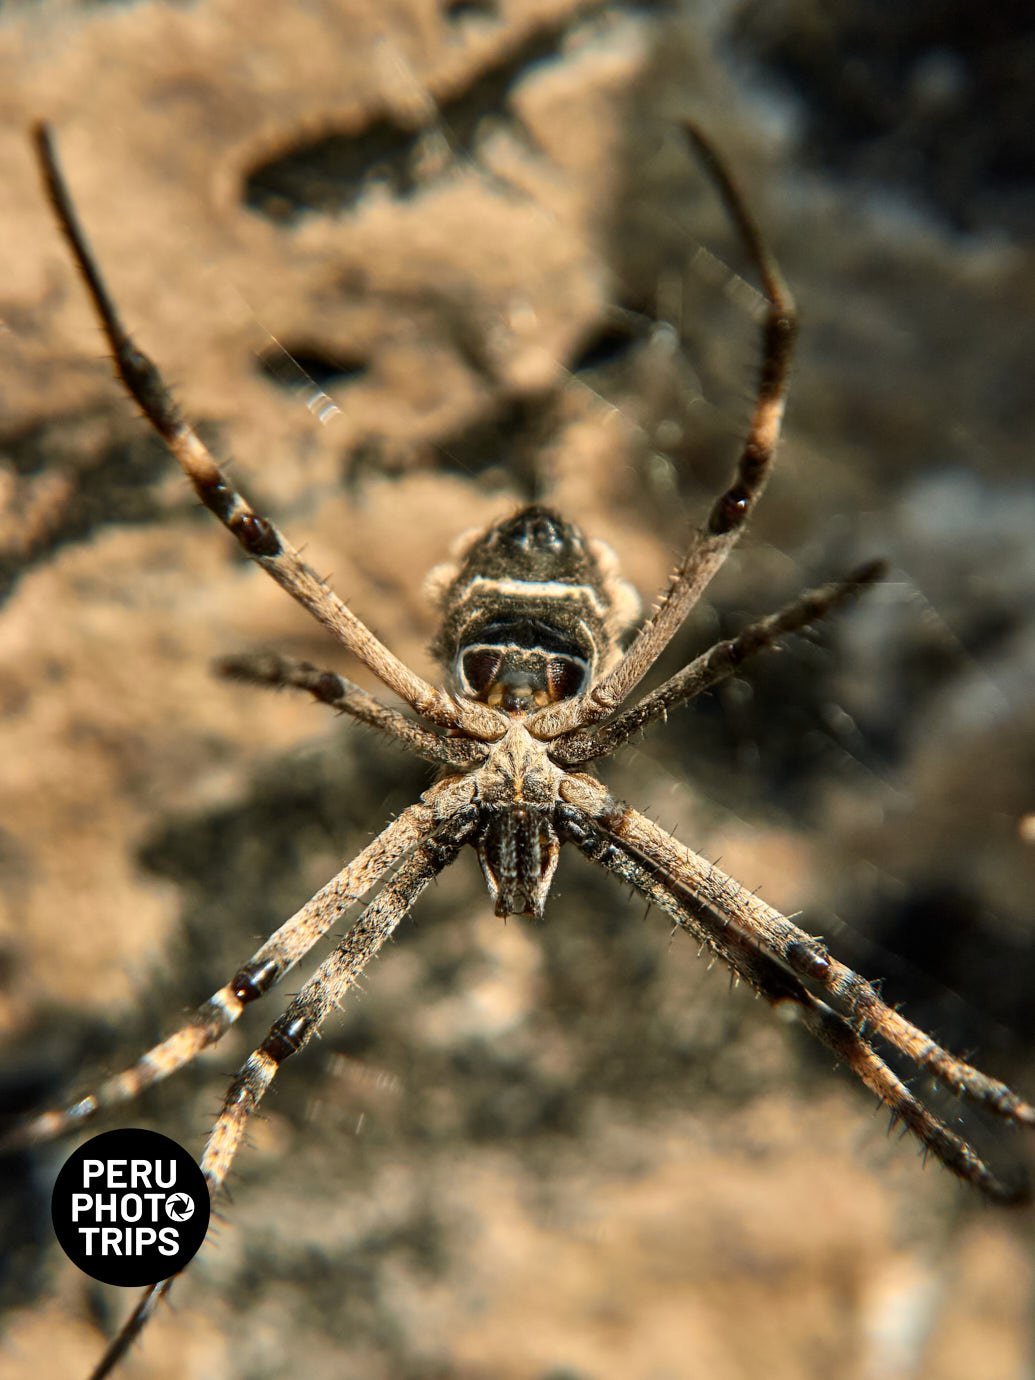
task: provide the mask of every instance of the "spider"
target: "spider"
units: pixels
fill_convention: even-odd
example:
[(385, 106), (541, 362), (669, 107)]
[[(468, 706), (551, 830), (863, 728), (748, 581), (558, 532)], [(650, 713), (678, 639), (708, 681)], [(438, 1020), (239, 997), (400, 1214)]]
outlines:
[[(38, 1115), (12, 1137), (22, 1144), (50, 1140), (171, 1075), (220, 1039), (250, 1005), (269, 992), (358, 901), (379, 887), (337, 947), (298, 991), (231, 1083), (200, 1160), (212, 1195), (224, 1186), (247, 1127), (281, 1066), (310, 1042), (432, 881), (468, 845), (476, 851), (496, 914), (542, 916), (562, 845), (569, 844), (655, 905), (775, 1007), (790, 1013), (839, 1058), (946, 1167), (996, 1201), (1017, 1201), (1027, 1188), (1006, 1183), (908, 1089), (874, 1047), (876, 1036), (936, 1081), (1015, 1123), (1035, 1126), (1035, 1108), (1007, 1087), (954, 1056), (883, 1001), (878, 991), (813, 937), (634, 809), (614, 798), (586, 766), (609, 755), (646, 726), (739, 670), (745, 661), (850, 602), (882, 575), (879, 561), (816, 589), (714, 646), (637, 701), (634, 694), (736, 543), (766, 484), (779, 439), (796, 329), (794, 301), (738, 188), (713, 145), (695, 125), (684, 132), (725, 206), (763, 288), (762, 363), (750, 424), (731, 480), (697, 530), (651, 614), (622, 648), (639, 606), (611, 551), (545, 505), (531, 505), (459, 543), (454, 562), (434, 569), (428, 581), (442, 618), (432, 649), (445, 674), (442, 687), (432, 685), (400, 661), (304, 562), (275, 526), (238, 492), (173, 401), (155, 364), (138, 349), (124, 327), (76, 216), (46, 125), (33, 132), (47, 195), (89, 294), (125, 387), (181, 466), (202, 502), (232, 533), (246, 553), (417, 715), (394, 709), (335, 672), (274, 655), (229, 659), (223, 672), (252, 683), (295, 688), (379, 731), (439, 769), (434, 783), (268, 939), (182, 1026), (131, 1065), (67, 1108)], [(95, 1380), (110, 1373), (171, 1287), (168, 1279), (146, 1292), (94, 1371)]]

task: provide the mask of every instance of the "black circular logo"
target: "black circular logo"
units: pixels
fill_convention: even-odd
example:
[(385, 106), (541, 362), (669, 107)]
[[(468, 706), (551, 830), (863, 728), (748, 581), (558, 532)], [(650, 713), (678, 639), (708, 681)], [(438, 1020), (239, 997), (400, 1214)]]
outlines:
[(198, 1164), (184, 1148), (163, 1134), (141, 1129), (124, 1129), (101, 1133), (73, 1152), (57, 1175), (52, 1198), (52, 1219), (55, 1233), (64, 1251), (79, 1268), (99, 1282), (127, 1286), (150, 1286), (182, 1270), (200, 1249), (211, 1217), (208, 1187)]

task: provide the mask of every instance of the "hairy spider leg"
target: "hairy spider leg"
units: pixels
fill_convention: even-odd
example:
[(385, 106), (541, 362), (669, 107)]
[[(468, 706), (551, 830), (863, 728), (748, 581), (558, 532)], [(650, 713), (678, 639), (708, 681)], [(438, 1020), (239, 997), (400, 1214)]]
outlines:
[(293, 688), (308, 691), (315, 700), (380, 732), (404, 749), (434, 764), (456, 768), (472, 765), (485, 758), (487, 748), (479, 742), (456, 738), (448, 738), (429, 729), (384, 704), (354, 683), (336, 672), (319, 668), (305, 661), (287, 657), (273, 651), (222, 657), (214, 665), (215, 672), (225, 678), (248, 684), (278, 689)]
[(736, 637), (718, 642), (632, 707), (605, 724), (565, 735), (550, 744), (551, 757), (567, 766), (581, 764), (599, 757), (609, 757), (633, 735), (655, 720), (666, 717), (669, 709), (685, 704), (738, 671), (748, 658), (776, 647), (781, 637), (811, 626), (854, 599), (884, 574), (885, 565), (875, 560), (857, 569), (848, 577), (808, 591), (777, 612), (747, 626)]
[[(966, 1140), (951, 1131), (916, 1098), (874, 1050), (861, 1019), (841, 1015), (806, 988), (791, 966), (816, 979), (826, 958), (824, 947), (779, 915), (777, 919), (800, 936), (793, 961), (779, 962), (761, 941), (755, 920), (760, 901), (718, 870), (704, 899), (695, 881), (668, 870), (666, 862), (637, 846), (635, 851), (608, 826), (571, 807), (564, 807), (557, 822), (560, 833), (589, 859), (633, 887), (718, 956), (740, 977), (775, 1007), (790, 1007), (809, 1031), (835, 1053), (947, 1169), (1001, 1203), (1027, 1202), (1031, 1191), (1026, 1180), (1011, 1184), (998, 1177)], [(1015, 1119), (1028, 1122), (1032, 1109), (999, 1083), (998, 1087), (1013, 1099)], [(873, 1029), (903, 1050), (904, 1046), (873, 1022)], [(973, 1074), (966, 1065), (939, 1050), (939, 1054)], [(960, 1089), (974, 1095), (974, 1087), (968, 1084)], [(938, 1048), (916, 1031), (929, 1047)], [(978, 1074), (983, 1083), (993, 1082)], [(663, 834), (652, 826), (653, 835)]]
[[(327, 1016), (340, 1007), (346, 995), (430, 883), (453, 860), (472, 835), (477, 818), (472, 807), (460, 806), (435, 834), (422, 841), (362, 913), (340, 943), (301, 988), (232, 1081), (201, 1158), (201, 1167), (213, 1197), (223, 1188), (249, 1122), (283, 1063), (312, 1039)], [(90, 1380), (100, 1380), (109, 1375), (153, 1315), (158, 1303), (169, 1292), (176, 1275), (149, 1288), (108, 1348)]]
[(687, 124), (686, 133), (715, 184), (762, 281), (767, 307), (762, 330), (763, 357), (752, 418), (732, 482), (716, 501), (703, 528), (694, 532), (683, 558), (648, 618), (617, 665), (593, 683), (585, 696), (542, 709), (531, 719), (530, 730), (545, 740), (605, 718), (623, 704), (672, 639), (736, 543), (766, 483), (780, 435), (797, 322), (793, 298), (743, 198), (713, 146), (695, 125)]
[(712, 907), (742, 927), (753, 941), (801, 977), (815, 981), (826, 993), (840, 1002), (857, 1028), (868, 1027), (954, 1093), (961, 1093), (1006, 1119), (1035, 1127), (1035, 1109), (1003, 1083), (989, 1077), (946, 1051), (925, 1033), (885, 1003), (875, 987), (832, 956), (823, 943), (806, 934), (790, 920), (759, 899), (718, 868), (703, 859), (636, 810), (624, 808), (607, 823), (613, 836), (665, 871), (680, 889), (686, 889), (700, 903)]
[(52, 135), (46, 123), (34, 127), (34, 141), (47, 195), (86, 286), (123, 383), (186, 474), (203, 504), (226, 526), (251, 558), (392, 690), (423, 717), (444, 728), (461, 728), (475, 738), (498, 739), (506, 727), (502, 717), (487, 707), (462, 700), (430, 684), (399, 660), (304, 561), (269, 519), (256, 512), (231, 483), (191, 425), (182, 416), (153, 361), (137, 347), (123, 325), (84, 234), (58, 164)]
[(246, 1006), (263, 996), (296, 965), (331, 927), (393, 867), (436, 828), (433, 808), (422, 802), (407, 808), (305, 905), (273, 933), (232, 978), (192, 1013), (186, 1023), (143, 1055), (139, 1060), (66, 1108), (43, 1112), (5, 1134), (0, 1144), (6, 1150), (46, 1142), (79, 1127), (101, 1111), (131, 1101), (149, 1087), (177, 1072), (222, 1038), (242, 1014)]

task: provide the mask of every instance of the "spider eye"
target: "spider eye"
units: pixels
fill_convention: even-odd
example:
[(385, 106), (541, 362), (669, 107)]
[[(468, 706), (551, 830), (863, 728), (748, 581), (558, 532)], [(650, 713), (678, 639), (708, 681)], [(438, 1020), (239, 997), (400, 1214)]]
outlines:
[(581, 660), (565, 657), (550, 657), (546, 667), (546, 681), (550, 699), (555, 702), (575, 696), (584, 689), (588, 678), (588, 666)]
[(466, 653), (462, 656), (461, 671), (462, 678), (466, 690), (476, 697), (483, 696), (496, 681), (503, 662), (503, 653), (490, 648), (480, 648)]

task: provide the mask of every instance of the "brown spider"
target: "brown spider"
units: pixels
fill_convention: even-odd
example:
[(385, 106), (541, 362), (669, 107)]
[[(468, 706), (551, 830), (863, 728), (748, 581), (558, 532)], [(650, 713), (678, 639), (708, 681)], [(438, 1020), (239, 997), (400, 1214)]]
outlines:
[[(873, 1047), (876, 1035), (933, 1078), (1014, 1122), (1035, 1126), (1035, 1109), (1006, 1086), (950, 1054), (881, 999), (877, 990), (812, 937), (638, 812), (615, 799), (585, 766), (612, 753), (643, 727), (735, 672), (744, 660), (847, 603), (882, 574), (877, 562), (816, 590), (713, 647), (630, 707), (629, 701), (735, 544), (764, 487), (778, 442), (796, 326), (793, 300), (743, 200), (713, 148), (692, 125), (685, 132), (717, 188), (761, 280), (766, 302), (762, 367), (750, 426), (731, 483), (716, 501), (650, 615), (623, 652), (619, 639), (638, 609), (632, 589), (618, 577), (614, 555), (550, 509), (532, 505), (465, 542), (454, 563), (431, 572), (442, 619), (433, 649), (445, 672), (444, 689), (428, 683), (395, 657), (304, 562), (275, 527), (239, 494), (173, 402), (155, 365), (133, 343), (118, 316), (73, 210), (46, 126), (34, 133), (48, 196), (92, 299), (124, 385), (177, 459), (199, 496), (256, 562), (420, 716), (412, 720), (335, 673), (271, 655), (224, 662), (225, 673), (250, 682), (308, 690), (315, 698), (381, 731), (440, 769), (435, 783), (277, 931), (179, 1030), (71, 1107), (39, 1115), (16, 1134), (20, 1143), (45, 1141), (136, 1095), (194, 1059), (291, 970), (357, 900), (381, 886), (344, 938), (297, 993), (231, 1084), (200, 1161), (212, 1193), (224, 1185), (248, 1124), (282, 1063), (310, 1041), (432, 880), (469, 844), (476, 850), (497, 915), (542, 914), (562, 844), (569, 843), (664, 911), (771, 1003), (792, 1013), (841, 1060), (946, 1167), (997, 1201), (1016, 1200), (1026, 1192), (999, 1179), (975, 1152), (912, 1094)], [(94, 1377), (109, 1374), (170, 1287), (169, 1279), (148, 1290), (100, 1362)]]

